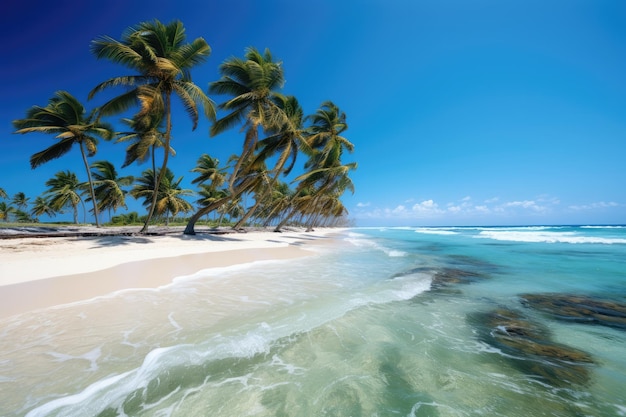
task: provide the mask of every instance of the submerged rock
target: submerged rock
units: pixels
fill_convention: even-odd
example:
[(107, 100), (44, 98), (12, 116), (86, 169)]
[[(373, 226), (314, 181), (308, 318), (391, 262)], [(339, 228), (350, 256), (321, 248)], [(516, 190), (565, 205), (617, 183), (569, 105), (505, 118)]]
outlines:
[(520, 296), (523, 304), (549, 314), (557, 319), (581, 323), (596, 324), (626, 330), (626, 303), (593, 297), (567, 294), (524, 294)]
[(572, 384), (583, 384), (589, 381), (590, 366), (593, 362), (592, 357), (585, 352), (552, 341), (549, 331), (543, 326), (530, 320), (516, 311), (504, 308), (501, 308), (484, 313), (477, 313), (469, 316), (469, 321), (477, 328), (480, 339), (484, 342), (501, 350), (507, 359), (523, 372), (536, 377), (553, 386), (566, 386)]

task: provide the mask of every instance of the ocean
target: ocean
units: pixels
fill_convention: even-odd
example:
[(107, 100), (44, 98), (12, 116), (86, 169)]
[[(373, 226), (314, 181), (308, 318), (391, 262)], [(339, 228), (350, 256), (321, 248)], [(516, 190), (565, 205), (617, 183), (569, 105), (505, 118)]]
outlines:
[(172, 284), (157, 289), (127, 290), (79, 303), (26, 313), (0, 320), (0, 416), (186, 416), (457, 416), (626, 416), (626, 226), (547, 226), (537, 227), (355, 228), (342, 231), (331, 243), (311, 245), (315, 255), (297, 259), (259, 262), (232, 267), (210, 269), (175, 279)]

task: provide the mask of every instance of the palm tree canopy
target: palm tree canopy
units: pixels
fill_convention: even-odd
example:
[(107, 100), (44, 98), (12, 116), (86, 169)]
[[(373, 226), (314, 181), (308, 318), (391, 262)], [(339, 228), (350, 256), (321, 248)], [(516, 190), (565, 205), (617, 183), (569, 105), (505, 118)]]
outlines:
[(33, 207), (31, 211), (31, 215), (38, 217), (45, 214), (51, 217), (55, 216), (56, 212), (51, 206), (49, 200), (41, 196), (37, 196), (33, 204)]
[(49, 206), (56, 211), (62, 211), (62, 209), (69, 206), (76, 207), (81, 202), (81, 198), (79, 194), (80, 188), (80, 184), (77, 177), (73, 172), (67, 171), (61, 171), (56, 173), (54, 177), (46, 181), (45, 185), (50, 188), (44, 193), (44, 196), (49, 198)]
[(307, 140), (310, 147), (315, 150), (310, 161), (307, 163), (307, 167), (315, 166), (322, 167), (328, 167), (339, 162), (344, 148), (350, 152), (354, 151), (354, 145), (341, 135), (348, 127), (345, 113), (338, 108), (332, 101), (325, 101), (315, 114), (307, 118), (311, 123), (309, 130), (309, 136)]
[(190, 171), (199, 174), (196, 178), (191, 181), (192, 184), (202, 183), (210, 181), (212, 187), (217, 188), (221, 186), (225, 181), (225, 168), (219, 168), (219, 160), (216, 158), (212, 158), (209, 154), (204, 153), (198, 158), (196, 166)]
[(119, 177), (113, 164), (107, 161), (98, 161), (91, 164), (94, 186), (94, 190), (99, 210), (111, 209), (116, 210), (120, 207), (126, 208), (125, 196), (128, 192), (121, 187), (133, 185), (134, 176)]
[(8, 195), (4, 189), (0, 187), (0, 198), (8, 198)]
[(242, 122), (268, 127), (277, 124), (277, 120), (282, 120), (282, 116), (276, 113), (272, 100), (284, 83), (284, 76), (281, 62), (275, 62), (268, 48), (262, 54), (255, 48), (250, 47), (246, 50), (245, 59), (233, 57), (221, 64), (219, 68), (222, 76), (219, 80), (210, 84), (209, 92), (216, 94), (233, 96), (232, 98), (219, 105), (219, 108), (228, 112), (228, 114), (215, 122), (211, 129), (211, 135), (214, 136)]
[(66, 91), (57, 91), (46, 107), (34, 106), (27, 111), (26, 118), (12, 121), (16, 129), (15, 133), (22, 134), (35, 132), (56, 134), (59, 141), (46, 149), (31, 156), (30, 163), (33, 169), (44, 163), (62, 156), (71, 150), (72, 146), (77, 143), (85, 147), (88, 156), (92, 156), (97, 152), (98, 136), (107, 139), (113, 138), (113, 130), (111, 126), (94, 118), (93, 112), (87, 116), (84, 107), (76, 98)]
[[(155, 208), (155, 212), (160, 215), (164, 214), (167, 211), (174, 215), (181, 211), (186, 212), (192, 209), (191, 204), (181, 197), (194, 195), (192, 190), (180, 188), (183, 177), (176, 179), (173, 172), (168, 168), (165, 172), (161, 181), (157, 195), (157, 203)], [(154, 190), (153, 186), (155, 176), (153, 170), (149, 169), (144, 171), (142, 176), (138, 178), (135, 185), (130, 193), (135, 199), (144, 199), (143, 206), (151, 204)]]
[(140, 74), (115, 77), (97, 85), (89, 94), (89, 98), (107, 88), (118, 86), (129, 86), (134, 88), (106, 103), (101, 109), (102, 114), (113, 114), (125, 111), (139, 102), (144, 110), (148, 108), (152, 111), (156, 107), (163, 105), (162, 94), (174, 92), (179, 96), (185, 109), (191, 118), (195, 129), (198, 122), (198, 104), (202, 105), (205, 115), (212, 120), (215, 118), (215, 106), (199, 87), (192, 83), (190, 69), (206, 60), (211, 52), (211, 48), (203, 38), (197, 38), (190, 43), (186, 43), (185, 27), (177, 19), (165, 25), (156, 19), (129, 28), (123, 33), (121, 42), (105, 35), (96, 39), (91, 43), (91, 51), (98, 58), (105, 58), (138, 72)]

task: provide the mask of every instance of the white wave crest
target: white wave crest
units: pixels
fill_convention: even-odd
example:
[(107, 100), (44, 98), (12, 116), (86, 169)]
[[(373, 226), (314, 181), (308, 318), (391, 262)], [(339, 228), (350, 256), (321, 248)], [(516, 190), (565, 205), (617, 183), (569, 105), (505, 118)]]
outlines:
[(390, 257), (403, 257), (407, 255), (405, 251), (391, 249), (381, 245), (371, 239), (365, 238), (364, 235), (360, 235), (355, 233), (350, 233), (348, 238), (344, 239), (348, 242), (357, 247), (364, 247), (373, 249), (381, 251), (385, 253)]
[(595, 244), (626, 244), (626, 239), (618, 238), (611, 238), (579, 235), (574, 232), (545, 232), (537, 231), (533, 232), (527, 231), (481, 231), (475, 238), (484, 238), (502, 241), (509, 241), (533, 243), (559, 243), (582, 244), (588, 243)]
[(415, 229), (416, 234), (417, 233), (427, 234), (440, 235), (454, 235), (458, 234), (458, 233), (452, 230), (450, 230), (446, 228), (419, 228)]

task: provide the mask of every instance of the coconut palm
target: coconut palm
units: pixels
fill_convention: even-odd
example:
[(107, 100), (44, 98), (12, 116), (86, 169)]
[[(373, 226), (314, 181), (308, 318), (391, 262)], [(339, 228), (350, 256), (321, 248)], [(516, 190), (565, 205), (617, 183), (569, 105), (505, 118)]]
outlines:
[(354, 186), (348, 175), (349, 171), (356, 169), (357, 163), (343, 164), (341, 160), (344, 150), (353, 151), (354, 145), (341, 135), (347, 129), (346, 116), (334, 103), (328, 101), (323, 103), (319, 110), (307, 119), (312, 123), (308, 130), (309, 134), (307, 138), (309, 159), (304, 166), (309, 170), (293, 180), (300, 183), (296, 190), (296, 195), (307, 189), (307, 197), (297, 200), (298, 204), (293, 207), (291, 212), (276, 226), (276, 232), (280, 230), (289, 219), (299, 212), (308, 215), (313, 221), (308, 228), (312, 228), (318, 216), (313, 215), (323, 210), (325, 202), (329, 199), (338, 199), (346, 189), (354, 192)]
[(27, 118), (13, 121), (14, 128), (18, 129), (15, 133), (23, 134), (36, 132), (57, 134), (59, 141), (46, 149), (31, 156), (30, 163), (33, 169), (40, 165), (62, 156), (69, 152), (74, 145), (78, 144), (88, 178), (89, 188), (93, 203), (93, 208), (96, 226), (99, 227), (98, 214), (91, 175), (87, 158), (93, 156), (97, 151), (98, 137), (109, 139), (113, 137), (113, 130), (109, 125), (96, 119), (93, 112), (87, 116), (84, 107), (76, 98), (66, 91), (57, 91), (46, 107), (34, 106), (27, 111)]
[(8, 195), (4, 189), (0, 187), (0, 198), (8, 198)]
[(214, 188), (218, 188), (223, 185), (226, 179), (226, 168), (219, 168), (219, 161), (217, 158), (213, 158), (204, 152), (198, 159), (196, 165), (191, 171), (196, 173), (199, 175), (190, 183), (194, 184), (210, 182), (210, 183)]
[(33, 204), (33, 208), (31, 210), (31, 215), (37, 218), (43, 215), (47, 215), (53, 218), (56, 214), (56, 211), (50, 206), (50, 202), (45, 198), (41, 196), (37, 196)]
[[(180, 212), (188, 212), (192, 210), (192, 205), (181, 197), (194, 195), (192, 190), (180, 188), (183, 177), (179, 177), (175, 181), (173, 172), (168, 168), (159, 187), (158, 194), (156, 200), (155, 213), (158, 215), (165, 215), (166, 225), (169, 225), (169, 215), (175, 216)], [(151, 204), (154, 191), (152, 187), (155, 175), (151, 169), (144, 171), (141, 177), (137, 178), (137, 182), (130, 193), (135, 199), (144, 199), (143, 206)]]
[(11, 215), (15, 213), (16, 211), (15, 207), (12, 206), (4, 201), (0, 201), (0, 220), (3, 220), (4, 222), (8, 222)]
[(54, 177), (49, 180), (44, 184), (50, 188), (43, 195), (48, 201), (51, 208), (57, 212), (63, 212), (63, 208), (72, 207), (74, 223), (78, 225), (78, 205), (83, 202), (79, 193), (81, 188), (77, 176), (68, 170), (57, 172)]
[(230, 193), (234, 194), (233, 185), (243, 162), (248, 160), (250, 154), (255, 150), (259, 128), (267, 129), (282, 124), (284, 120), (284, 116), (274, 102), (274, 98), (278, 95), (277, 90), (284, 85), (284, 77), (281, 62), (274, 62), (268, 48), (261, 54), (256, 48), (247, 48), (244, 59), (233, 57), (221, 64), (219, 68), (222, 76), (219, 80), (210, 84), (209, 91), (216, 94), (233, 96), (232, 98), (219, 105), (219, 109), (226, 111), (227, 115), (217, 120), (212, 126), (210, 132), (212, 137), (232, 127), (243, 123), (245, 132), (245, 138), (242, 152), (229, 183)]
[(119, 177), (113, 164), (107, 161), (96, 161), (91, 166), (93, 171), (92, 176), (94, 179), (94, 189), (99, 212), (106, 210), (115, 212), (118, 208), (122, 207), (127, 208), (125, 201), (125, 196), (128, 192), (121, 187), (130, 186), (134, 180), (134, 176), (129, 176)]
[[(131, 142), (126, 149), (126, 156), (122, 168), (126, 167), (135, 162), (143, 163), (150, 157), (153, 171), (156, 171), (156, 163), (155, 152), (157, 148), (164, 146), (164, 135), (162, 131), (162, 115), (153, 113), (148, 117), (135, 117), (131, 119), (125, 118), (121, 121), (130, 127), (133, 131), (117, 133), (119, 136), (116, 142)], [(176, 153), (173, 147), (170, 146), (170, 155), (174, 156)]]
[(354, 151), (354, 145), (341, 135), (348, 127), (346, 120), (346, 114), (342, 111), (331, 101), (325, 101), (314, 115), (310, 115), (307, 119), (312, 123), (308, 130), (310, 134), (307, 140), (309, 146), (315, 150), (307, 163), (306, 167), (329, 167), (338, 162), (341, 158), (344, 149), (350, 152)]
[(28, 206), (30, 198), (26, 196), (24, 192), (18, 192), (13, 196), (12, 203), (17, 206), (18, 211), (19, 210), (25, 210)]
[[(106, 36), (97, 39), (92, 42), (92, 52), (99, 58), (105, 58), (128, 67), (139, 74), (116, 77), (97, 85), (90, 93), (90, 97), (105, 89), (116, 86), (130, 86), (130, 90), (104, 104), (101, 109), (102, 114), (115, 114), (128, 109), (138, 101), (142, 104), (137, 118), (147, 117), (153, 113), (162, 115), (165, 120), (164, 151), (162, 166), (158, 173), (153, 189), (157, 191), (166, 171), (169, 156), (172, 126), (171, 119), (171, 100), (173, 93), (179, 97), (193, 124), (193, 131), (197, 126), (199, 117), (198, 106), (202, 107), (206, 116), (214, 121), (215, 109), (213, 103), (191, 79), (191, 68), (205, 61), (211, 52), (210, 47), (203, 38), (197, 38), (190, 43), (184, 43), (186, 39), (184, 25), (179, 21), (173, 21), (167, 25), (155, 20), (150, 22), (144, 22), (128, 29), (122, 36), (121, 42)], [(156, 207), (158, 192), (154, 192), (147, 219), (141, 232), (146, 232)]]
[(308, 154), (312, 152), (305, 140), (303, 122), (304, 118), (303, 111), (296, 98), (292, 96), (275, 96), (274, 100), (277, 109), (283, 113), (284, 118), (280, 124), (268, 129), (271, 135), (258, 142), (255, 157), (256, 163), (268, 160), (277, 154), (275, 165), (269, 173), (270, 179), (263, 193), (257, 197), (255, 205), (247, 211), (234, 227), (238, 228), (252, 216), (271, 192), (280, 174), (287, 175), (291, 172), (295, 164), (299, 148), (305, 149)]

